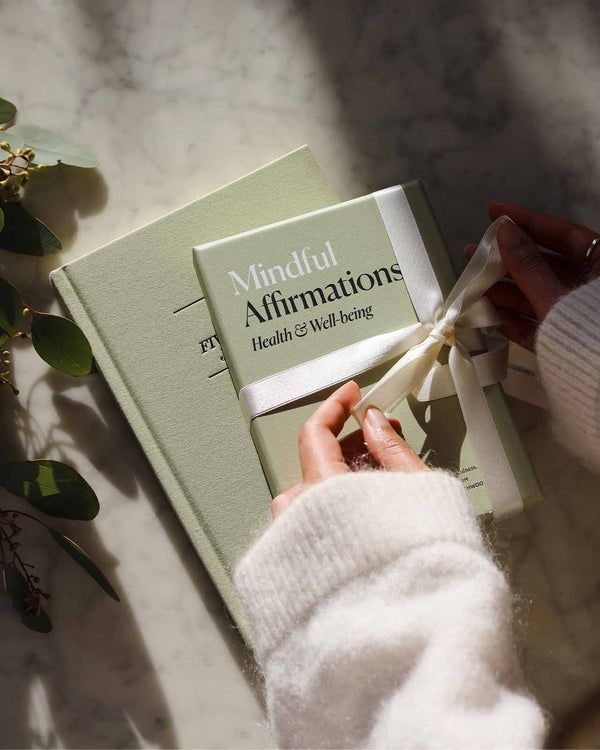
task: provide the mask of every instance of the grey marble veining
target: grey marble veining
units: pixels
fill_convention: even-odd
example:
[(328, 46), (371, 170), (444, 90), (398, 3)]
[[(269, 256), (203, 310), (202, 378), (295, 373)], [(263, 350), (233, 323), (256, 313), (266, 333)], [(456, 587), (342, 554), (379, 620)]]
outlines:
[[(6, 1), (0, 9), (4, 96), (19, 104), (21, 120), (51, 127), (93, 148), (101, 160), (100, 173), (47, 174), (29, 191), (28, 202), (66, 241), (61, 258), (43, 261), (0, 254), (0, 270), (40, 309), (56, 308), (46, 277), (51, 267), (81, 254), (307, 141), (345, 199), (417, 176), (425, 181), (457, 265), (464, 242), (477, 238), (486, 222), (486, 203), (491, 197), (519, 201), (599, 226), (600, 104), (593, 85), (600, 71), (600, 15), (593, 1), (442, 2), (233, 0)], [(24, 347), (16, 347), (15, 373), (21, 392), (17, 400), (0, 390), (3, 449), (11, 456), (51, 456), (72, 462), (98, 491), (103, 509), (94, 525), (61, 524), (101, 562), (124, 596), (121, 606), (114, 605), (67, 560), (40, 540), (39, 566), (55, 595), (51, 607), (56, 631), (45, 637), (23, 631), (1, 599), (1, 745), (9, 747), (258, 747), (271, 744), (260, 702), (251, 688), (246, 655), (223, 614), (222, 607), (103, 382), (96, 375), (80, 383), (51, 373)], [(553, 442), (544, 416), (531, 407), (512, 404), (547, 493), (547, 501), (493, 531), (492, 542), (514, 582), (519, 599), (519, 623), (528, 681), (559, 724), (598, 682), (600, 670), (600, 597), (600, 518), (597, 482)]]

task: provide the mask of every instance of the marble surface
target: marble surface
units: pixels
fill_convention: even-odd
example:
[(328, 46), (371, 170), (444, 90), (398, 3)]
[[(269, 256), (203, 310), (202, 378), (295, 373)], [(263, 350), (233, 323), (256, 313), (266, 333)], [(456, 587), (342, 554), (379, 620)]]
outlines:
[[(400, 3), (389, 0), (333, 2), (190, 0), (37, 0), (5, 0), (0, 9), (4, 96), (19, 104), (21, 120), (51, 127), (93, 148), (103, 163), (98, 173), (49, 173), (29, 189), (28, 202), (63, 238), (66, 248), (59, 259), (43, 261), (0, 254), (0, 273), (14, 282), (39, 309), (56, 309), (47, 280), (47, 271), (307, 141), (345, 199), (416, 176), (424, 179), (458, 265), (463, 244), (481, 234), (489, 197), (518, 201), (599, 225), (600, 103), (592, 84), (600, 72), (600, 17), (595, 2), (547, 0)], [(89, 549), (123, 593), (120, 607), (108, 599), (69, 562), (40, 539), (38, 565), (54, 595), (51, 608), (56, 630), (46, 637), (24, 631), (0, 599), (0, 743), (6, 747), (263, 747), (271, 744), (261, 704), (251, 686), (250, 665), (205, 574), (102, 380), (94, 376), (81, 383), (51, 373), (23, 346), (14, 355), (19, 398), (0, 391), (1, 451), (9, 457), (51, 456), (72, 462), (97, 490), (103, 510), (92, 525), (61, 523)], [(528, 406), (512, 404), (547, 493), (547, 501), (494, 531), (493, 545), (505, 563), (518, 593), (522, 649), (529, 682), (559, 727), (596, 686), (600, 672), (600, 511), (596, 481), (552, 441), (544, 416)]]

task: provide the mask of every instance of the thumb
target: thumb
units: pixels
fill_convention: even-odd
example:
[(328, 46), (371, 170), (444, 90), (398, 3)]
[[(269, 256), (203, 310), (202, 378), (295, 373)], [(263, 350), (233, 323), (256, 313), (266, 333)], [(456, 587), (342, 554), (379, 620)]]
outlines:
[(566, 291), (565, 287), (555, 274), (537, 246), (526, 233), (515, 224), (507, 222), (501, 226), (498, 235), (498, 243), (501, 254), (508, 271), (529, 302), (539, 320), (543, 320), (553, 305)]
[(363, 426), (363, 436), (369, 452), (379, 465), (388, 470), (413, 471), (423, 470), (427, 468), (425, 464), (406, 442), (394, 429), (383, 413), (375, 407), (371, 406), (367, 410)]

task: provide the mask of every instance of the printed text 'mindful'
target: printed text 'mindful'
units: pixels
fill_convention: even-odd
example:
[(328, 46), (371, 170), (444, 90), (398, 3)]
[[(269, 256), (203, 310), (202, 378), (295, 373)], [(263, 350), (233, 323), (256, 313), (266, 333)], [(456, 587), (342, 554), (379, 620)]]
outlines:
[(249, 266), (245, 280), (236, 271), (227, 271), (232, 281), (236, 296), (243, 292), (247, 292), (251, 289), (256, 290), (303, 276), (318, 271), (337, 266), (338, 264), (331, 242), (325, 241), (325, 251), (318, 253), (310, 253), (310, 247), (305, 247), (300, 251), (293, 251), (289, 262), (284, 265), (275, 265), (265, 269), (263, 263), (255, 263)]

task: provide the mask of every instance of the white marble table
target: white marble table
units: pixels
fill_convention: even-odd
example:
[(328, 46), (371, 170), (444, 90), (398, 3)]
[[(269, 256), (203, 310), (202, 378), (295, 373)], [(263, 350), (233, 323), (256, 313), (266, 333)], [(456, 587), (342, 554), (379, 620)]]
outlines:
[[(486, 200), (493, 197), (519, 201), (599, 225), (600, 104), (592, 83), (600, 73), (599, 18), (594, 2), (506, 4), (483, 0), (458, 7), (453, 3), (234, 1), (224, 0), (6, 1), (0, 10), (4, 96), (19, 103), (22, 121), (46, 125), (92, 147), (102, 161), (100, 173), (46, 178), (51, 184), (30, 192), (29, 201), (66, 241), (62, 256), (49, 262), (0, 254), (0, 271), (42, 309), (55, 309), (46, 274), (53, 265), (69, 260), (305, 142), (310, 142), (343, 198), (417, 176), (424, 179), (457, 262), (464, 242), (477, 237), (485, 223)], [(22, 394), (16, 399), (0, 391), (1, 450), (9, 456), (51, 456), (73, 462), (97, 490), (103, 510), (88, 529), (65, 523), (112, 576), (124, 598), (119, 607), (109, 600), (70, 563), (46, 544), (40, 547), (39, 566), (55, 595), (51, 607), (56, 630), (46, 637), (24, 631), (2, 600), (0, 604), (0, 743), (5, 747), (259, 747), (271, 744), (260, 703), (243, 672), (245, 655), (204, 572), (102, 380), (95, 376), (79, 383), (50, 373), (25, 347), (15, 352), (15, 374)], [(600, 509), (596, 482), (553, 443), (543, 417), (531, 407), (513, 405), (549, 499), (496, 531), (494, 543), (507, 565), (519, 595), (525, 665), (531, 686), (560, 722), (594, 687), (600, 672)]]

